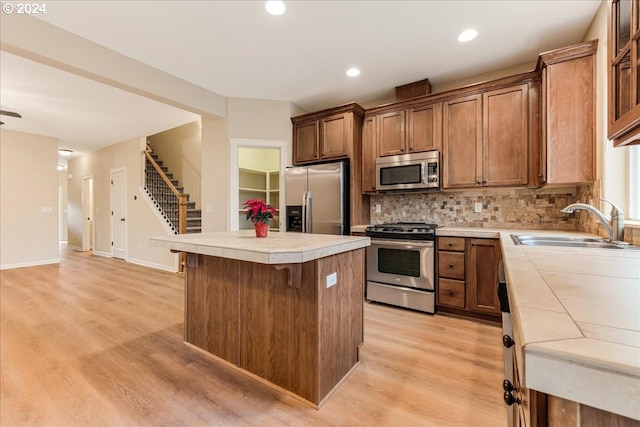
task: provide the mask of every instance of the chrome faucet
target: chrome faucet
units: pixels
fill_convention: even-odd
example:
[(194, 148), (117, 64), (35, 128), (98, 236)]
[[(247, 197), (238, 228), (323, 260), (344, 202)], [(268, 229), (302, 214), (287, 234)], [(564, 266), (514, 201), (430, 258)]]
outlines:
[(611, 221), (607, 220), (605, 216), (601, 212), (591, 205), (580, 203), (571, 204), (560, 211), (569, 214), (574, 212), (576, 210), (587, 210), (596, 216), (602, 224), (609, 235), (609, 240), (614, 241), (620, 241), (624, 240), (624, 221), (622, 211), (610, 201), (603, 199), (599, 199), (612, 205), (611, 216)]

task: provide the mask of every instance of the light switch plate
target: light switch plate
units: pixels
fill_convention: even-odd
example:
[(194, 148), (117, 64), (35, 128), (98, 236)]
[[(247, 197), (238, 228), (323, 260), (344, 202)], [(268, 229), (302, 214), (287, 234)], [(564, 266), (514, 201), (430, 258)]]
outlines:
[(377, 213), (381, 213), (381, 204), (376, 204), (375, 207), (375, 212)]
[(474, 207), (474, 211), (477, 213), (483, 212), (482, 211), (483, 207), (481, 202), (476, 202)]

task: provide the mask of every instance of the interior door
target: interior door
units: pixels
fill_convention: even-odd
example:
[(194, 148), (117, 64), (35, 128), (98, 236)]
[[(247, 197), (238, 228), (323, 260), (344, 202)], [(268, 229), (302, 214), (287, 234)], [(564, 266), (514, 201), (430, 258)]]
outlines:
[(111, 214), (112, 222), (111, 226), (112, 230), (112, 258), (126, 259), (126, 195), (126, 169), (111, 171)]

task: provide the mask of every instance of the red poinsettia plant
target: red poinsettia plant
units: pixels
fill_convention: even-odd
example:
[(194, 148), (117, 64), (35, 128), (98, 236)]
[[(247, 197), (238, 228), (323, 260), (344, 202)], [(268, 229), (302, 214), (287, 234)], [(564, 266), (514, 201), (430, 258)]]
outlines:
[(251, 222), (255, 224), (261, 222), (265, 223), (268, 225), (272, 219), (276, 219), (278, 218), (276, 214), (278, 212), (273, 207), (267, 204), (263, 200), (257, 199), (252, 199), (245, 202), (243, 206), (246, 208), (246, 220), (251, 220)]

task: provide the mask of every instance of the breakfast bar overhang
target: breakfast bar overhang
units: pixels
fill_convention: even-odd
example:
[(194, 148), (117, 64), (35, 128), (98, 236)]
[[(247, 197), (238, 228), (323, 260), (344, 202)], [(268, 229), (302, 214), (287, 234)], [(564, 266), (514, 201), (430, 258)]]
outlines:
[(359, 346), (363, 343), (364, 248), (370, 244), (369, 237), (360, 237), (291, 233), (270, 233), (267, 238), (256, 238), (252, 230), (190, 234), (152, 238), (152, 244), (186, 254), (184, 332), (186, 342), (238, 368), (300, 397), (318, 408), (359, 362)]

